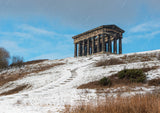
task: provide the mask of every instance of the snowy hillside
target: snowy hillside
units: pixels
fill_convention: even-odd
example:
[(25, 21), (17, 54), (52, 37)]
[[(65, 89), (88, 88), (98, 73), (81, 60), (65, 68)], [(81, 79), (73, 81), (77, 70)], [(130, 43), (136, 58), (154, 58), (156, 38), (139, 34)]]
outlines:
[[(97, 90), (93, 89), (77, 89), (77, 87), (83, 84), (103, 78), (103, 77), (112, 75), (125, 68), (130, 69), (135, 68), (139, 68), (157, 66), (158, 68), (150, 71), (146, 73), (148, 80), (155, 78), (160, 77), (160, 49), (155, 51), (151, 51), (147, 52), (136, 53), (120, 55), (115, 55), (99, 54), (87, 57), (71, 58), (67, 58), (59, 60), (52, 60), (44, 61), (39, 63), (27, 65), (23, 67), (19, 68), (14, 68), (0, 72), (0, 76), (6, 77), (21, 73), (26, 73), (26, 75), (21, 77), (12, 81), (5, 83), (0, 89), (0, 94), (5, 94), (5, 92), (10, 91), (14, 89), (19, 86), (28, 85), (23, 90), (17, 93), (8, 95), (4, 95), (0, 96), (0, 113), (52, 113), (59, 112), (63, 110), (65, 105), (76, 105), (79, 103), (90, 101), (95, 101), (100, 98), (104, 98), (106, 95), (106, 93), (100, 93), (96, 94)], [(95, 63), (102, 60), (111, 58), (118, 58), (123, 60), (123, 58), (127, 59), (125, 64), (96, 67)], [(143, 87), (137, 87), (133, 89), (129, 92), (125, 92), (121, 93), (121, 97), (122, 96), (132, 95), (138, 93), (145, 93), (153, 91), (160, 87), (150, 86), (146, 87), (142, 86)], [(122, 90), (124, 88), (112, 88), (110, 89), (104, 89), (106, 90), (110, 90), (110, 93), (107, 93), (107, 96), (116, 96), (118, 90)], [(44, 67), (48, 67), (43, 70), (35, 71), (38, 69)], [(133, 56), (132, 59), (128, 59), (127, 60), (128, 56)], [(141, 60), (144, 55), (146, 59)]]

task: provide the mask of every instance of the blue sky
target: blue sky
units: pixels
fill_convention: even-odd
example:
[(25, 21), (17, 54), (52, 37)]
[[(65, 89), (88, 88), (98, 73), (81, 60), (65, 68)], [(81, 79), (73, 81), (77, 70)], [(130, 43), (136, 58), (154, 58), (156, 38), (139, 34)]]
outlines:
[(160, 49), (160, 38), (160, 6), (159, 8), (160, 1), (156, 0), (133, 0), (135, 1), (127, 0), (0, 0), (0, 47), (4, 47), (10, 52), (11, 56), (15, 55), (24, 56), (25, 61), (39, 59), (57, 59), (69, 57), (73, 57), (73, 43), (72, 36), (76, 35), (85, 31), (102, 25), (115, 24), (126, 31), (123, 36), (123, 53), (128, 53)]

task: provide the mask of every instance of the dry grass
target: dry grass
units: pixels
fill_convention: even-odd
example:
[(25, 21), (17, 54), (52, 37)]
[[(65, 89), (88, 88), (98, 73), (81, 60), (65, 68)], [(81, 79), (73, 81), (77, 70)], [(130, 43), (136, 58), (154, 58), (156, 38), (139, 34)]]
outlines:
[[(104, 86), (99, 83), (99, 79), (98, 81), (94, 81), (84, 84), (81, 85), (77, 88), (80, 89), (87, 89), (85, 88), (92, 89), (97, 89), (108, 88), (113, 87), (111, 88), (115, 87), (114, 88), (118, 87), (127, 86), (133, 87), (138, 86), (142, 86), (147, 83), (143, 82), (145, 83), (131, 83), (129, 80), (125, 79), (119, 79), (117, 75), (119, 73), (115, 73), (117, 74), (111, 75), (112, 76), (108, 77), (110, 79), (111, 83), (111, 85), (109, 86)], [(141, 69), (143, 72), (147, 72), (158, 68), (158, 66), (152, 66), (154, 67), (141, 68)]]
[(7, 83), (11, 81), (14, 81), (22, 78), (27, 76), (28, 74), (35, 73), (39, 73), (39, 72), (47, 70), (52, 68), (56, 66), (62, 65), (65, 63), (54, 63), (56, 64), (46, 65), (41, 65), (34, 67), (35, 68), (30, 70), (31, 67), (30, 67), (27, 69), (28, 68), (22, 69), (21, 68), (19, 72), (8, 73), (8, 72), (0, 74), (0, 86), (2, 86)]
[(79, 105), (77, 106), (66, 106), (64, 113), (160, 113), (160, 95), (153, 94), (150, 94), (146, 95), (136, 95), (132, 97), (128, 97), (124, 98), (123, 97), (113, 98), (106, 98), (106, 100), (105, 102), (101, 101), (99, 101), (98, 100), (97, 105), (91, 103)]
[(160, 86), (160, 78), (156, 78), (158, 79), (153, 79), (148, 81), (148, 85), (153, 86)]
[(104, 86), (99, 83), (99, 81), (95, 81), (80, 85), (77, 89), (99, 89), (114, 88), (121, 87), (125, 86), (130, 87), (142, 86), (145, 84), (141, 83), (132, 83), (127, 80), (122, 79), (118, 79), (118, 77), (114, 76), (113, 76), (109, 78), (111, 81), (111, 85), (107, 86)]
[(15, 94), (25, 89), (30, 87), (30, 85), (26, 84), (18, 86), (17, 87), (8, 91), (1, 93), (0, 96), (7, 95)]
[(157, 55), (157, 59), (160, 60), (160, 53), (158, 54)]
[(124, 64), (125, 62), (117, 58), (110, 58), (112, 59), (101, 60), (96, 63), (96, 67), (102, 66), (115, 65), (120, 64)]
[(23, 65), (29, 65), (33, 64), (40, 63), (44, 61), (47, 61), (49, 59), (41, 59), (39, 60), (35, 60), (24, 62)]
[(159, 54), (157, 57), (157, 53), (154, 53), (150, 54), (135, 54), (129, 55), (125, 55), (122, 57), (121, 58), (122, 60), (128, 62), (129, 63), (138, 62), (142, 62), (151, 61), (159, 58)]

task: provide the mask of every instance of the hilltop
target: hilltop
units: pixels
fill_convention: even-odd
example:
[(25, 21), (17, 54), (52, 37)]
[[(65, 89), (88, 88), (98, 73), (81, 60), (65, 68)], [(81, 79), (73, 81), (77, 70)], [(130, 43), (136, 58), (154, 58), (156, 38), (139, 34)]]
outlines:
[[(34, 62), (26, 63), (23, 67), (7, 69), (0, 72), (0, 107), (1, 113), (53, 113), (63, 111), (66, 105), (77, 105), (83, 102), (95, 102), (99, 99), (103, 100), (107, 97), (118, 97), (116, 96), (124, 97), (133, 95), (138, 94), (144, 94), (158, 91), (160, 87), (159, 86), (147, 85), (147, 83), (141, 85), (141, 84), (136, 85), (132, 86), (126, 86), (106, 87), (102, 87), (98, 88), (89, 86), (79, 87), (92, 82), (97, 81), (104, 77), (109, 77), (124, 69), (146, 69), (145, 73), (147, 76), (147, 81), (158, 78), (160, 77), (160, 50), (154, 50), (156, 51), (151, 51), (135, 53), (119, 55), (109, 54), (99, 54), (86, 57), (87, 56), (75, 58), (68, 58), (57, 60), (43, 60), (38, 62)], [(114, 58), (122, 62), (117, 62), (117, 60), (108, 64), (103, 62), (108, 61)]]

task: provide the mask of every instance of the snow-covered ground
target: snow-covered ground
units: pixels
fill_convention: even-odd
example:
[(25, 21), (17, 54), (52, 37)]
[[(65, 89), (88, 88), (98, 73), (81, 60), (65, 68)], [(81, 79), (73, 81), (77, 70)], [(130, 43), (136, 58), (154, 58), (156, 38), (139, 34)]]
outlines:
[[(65, 105), (75, 105), (82, 102), (95, 101), (101, 98), (105, 98), (105, 96), (116, 96), (117, 92), (121, 92), (121, 96), (125, 96), (132, 95), (138, 93), (146, 93), (152, 91), (160, 87), (148, 86), (147, 88), (142, 86), (142, 87), (131, 88), (129, 92), (123, 91), (123, 87), (114, 89), (115, 88), (108, 89), (104, 89), (106, 90), (102, 92), (109, 92), (107, 93), (97, 93), (97, 90), (91, 89), (77, 89), (77, 87), (85, 83), (93, 81), (98, 80), (105, 76), (109, 76), (116, 73), (121, 70), (125, 68), (141, 68), (145, 66), (151, 67), (154, 66), (160, 66), (160, 61), (160, 60), (156, 59), (152, 60), (153, 61), (126, 63), (128, 64), (113, 65), (109, 66), (95, 67), (96, 62), (102, 59), (119, 58), (125, 55), (114, 55), (98, 54), (100, 55), (95, 55), (87, 57), (71, 58), (67, 58), (59, 60), (52, 60), (46, 61), (39, 63), (42, 65), (48, 65), (56, 63), (64, 63), (64, 65), (59, 65), (47, 70), (36, 73), (32, 73), (21, 79), (14, 81), (8, 83), (1, 87), (0, 88), (0, 93), (13, 89), (18, 86), (25, 84), (32, 85), (29, 88), (19, 92), (20, 93), (4, 96), (0, 96), (0, 113), (52, 113), (59, 112), (63, 110)], [(147, 72), (147, 79), (151, 79), (155, 78), (160, 77), (160, 67), (158, 69)], [(7, 73), (14, 73), (21, 71), (19, 70), (24, 70), (29, 71), (27, 66), (25, 66), (20, 69), (16, 68), (8, 70), (7, 69)], [(155, 51), (136, 53), (136, 55), (145, 54), (155, 54), (155, 53), (160, 55), (160, 49)], [(34, 70), (38, 65), (37, 64), (28, 65)], [(5, 73), (3, 70), (0, 74)], [(132, 54), (125, 54), (128, 55), (134, 55)]]

